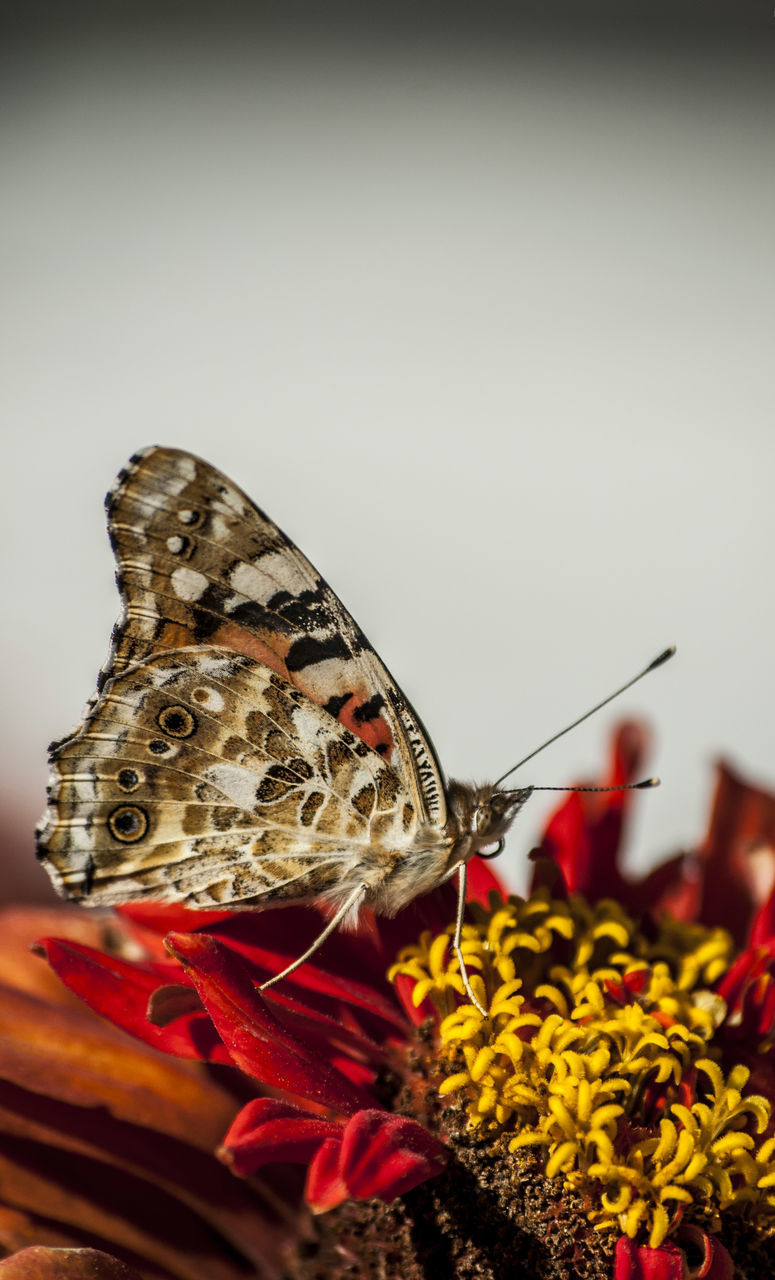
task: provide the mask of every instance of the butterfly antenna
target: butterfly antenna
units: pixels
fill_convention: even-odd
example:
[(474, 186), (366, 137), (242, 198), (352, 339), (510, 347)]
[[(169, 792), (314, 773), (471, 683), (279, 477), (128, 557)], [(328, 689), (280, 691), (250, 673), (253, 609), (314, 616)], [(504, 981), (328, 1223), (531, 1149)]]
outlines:
[(659, 777), (652, 777), (633, 783), (621, 784), (610, 786), (594, 786), (590, 785), (568, 786), (534, 786), (530, 788), (531, 792), (540, 791), (585, 792), (609, 792), (639, 789), (650, 789), (661, 785)]
[(676, 652), (676, 646), (670, 646), (654, 659), (642, 670), (628, 681), (567, 726), (549, 738), (542, 744), (510, 768), (496, 781), (495, 786), (499, 786), (508, 776), (567, 733), (579, 725), (635, 684), (646, 675), (668, 661)]

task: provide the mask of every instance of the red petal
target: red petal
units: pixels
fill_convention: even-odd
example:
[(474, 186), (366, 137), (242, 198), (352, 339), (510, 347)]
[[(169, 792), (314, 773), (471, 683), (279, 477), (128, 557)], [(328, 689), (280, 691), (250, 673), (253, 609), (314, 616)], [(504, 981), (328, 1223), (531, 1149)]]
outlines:
[(698, 1227), (686, 1224), (681, 1230), (681, 1241), (694, 1246), (702, 1256), (699, 1266), (692, 1266), (690, 1272), (690, 1280), (732, 1280), (735, 1273), (734, 1265), (730, 1256), (722, 1244), (715, 1238), (708, 1235)]
[(775, 890), (773, 890), (755, 916), (750, 932), (749, 943), (751, 947), (762, 946), (775, 939)]
[(3, 1280), (141, 1280), (140, 1274), (121, 1261), (99, 1250), (50, 1248), (43, 1246), (34, 1246), (24, 1249), (0, 1262), (0, 1275)]
[(675, 1245), (669, 1241), (656, 1249), (638, 1245), (623, 1235), (617, 1242), (615, 1252), (614, 1280), (687, 1280), (688, 1275), (684, 1253)]
[[(343, 934), (327, 940), (314, 962), (308, 962), (282, 982), (284, 990), (291, 991), (296, 1001), (338, 1017), (342, 1002), (363, 1010), (373, 1018), (377, 1017), (404, 1035), (406, 1028), (384, 975), (394, 956), (382, 957), (369, 938)], [(320, 932), (322, 923), (319, 913), (310, 909), (285, 908), (281, 910), (235, 913), (206, 932), (245, 957), (256, 970), (254, 977), (259, 984), (285, 968), (311, 945)], [(385, 1029), (380, 1023), (374, 1030), (384, 1037)]]
[(412, 999), (412, 994), (416, 985), (415, 980), (406, 975), (398, 974), (395, 980), (395, 990), (404, 1010), (414, 1026), (419, 1026), (430, 1017), (438, 1022), (438, 1013), (429, 996), (418, 1006), (415, 1006)]
[(127, 903), (114, 908), (126, 932), (137, 940), (150, 958), (166, 961), (167, 955), (163, 943), (164, 937), (171, 931), (196, 931), (200, 929), (216, 928), (218, 924), (229, 918), (230, 913), (221, 911), (199, 911), (186, 908), (178, 904), (150, 903)]
[(298, 1108), (274, 1099), (263, 1098), (248, 1102), (235, 1119), (224, 1139), (218, 1155), (240, 1176), (250, 1176), (264, 1163), (276, 1161), (308, 1164), (323, 1141), (331, 1137), (340, 1138), (343, 1127), (342, 1123), (313, 1117)]
[(95, 913), (64, 906), (50, 908), (22, 907), (8, 907), (0, 910), (0, 971), (4, 985), (18, 987), (54, 1003), (79, 1003), (48, 966), (30, 957), (30, 949), (37, 938), (50, 935), (67, 938), (75, 942), (96, 947), (102, 946), (105, 930), (104, 921), (95, 918)]
[[(547, 826), (540, 850), (541, 855), (552, 857), (560, 868), (569, 890), (582, 893), (593, 901), (601, 897), (621, 897), (627, 888), (618, 866), (618, 860), (626, 814), (632, 802), (632, 792), (619, 791), (607, 793), (572, 793), (558, 808)], [(648, 741), (645, 729), (636, 722), (623, 722), (616, 731), (608, 774), (599, 785), (618, 786), (633, 781), (641, 771)]]
[(435, 935), (441, 932), (455, 919), (457, 898), (456, 889), (450, 882), (415, 900), (393, 918), (379, 918), (378, 923), (379, 934), (382, 946), (382, 961), (385, 972), (403, 946), (415, 944), (425, 929)]
[(775, 796), (766, 790), (749, 785), (724, 762), (717, 765), (717, 783), (708, 833), (698, 853), (705, 867), (701, 919), (708, 925), (721, 925), (731, 932), (739, 944), (745, 942), (755, 908), (762, 905), (771, 892), (775, 870)]
[(155, 933), (161, 937), (174, 930), (189, 931), (195, 928), (208, 929), (229, 918), (232, 912), (224, 911), (192, 910), (178, 904), (152, 903), (127, 903), (116, 907), (115, 911), (123, 919), (144, 929)]
[[(323, 1054), (327, 1061), (344, 1056), (349, 1058), (348, 1074), (355, 1059), (370, 1064), (367, 1068), (373, 1078), (376, 1066), (384, 1064), (388, 1058), (387, 1050), (356, 1028), (347, 1025), (348, 1021), (344, 1012), (337, 1018), (322, 1013), (282, 994), (277, 988), (272, 988), (265, 997), (271, 1010), (282, 1022), (285, 1027), (305, 1043)], [(402, 1042), (407, 1036), (405, 1027)]]
[(171, 985), (180, 985), (185, 979), (179, 968), (170, 964), (130, 962), (77, 943), (54, 938), (43, 938), (37, 944), (63, 983), (95, 1011), (143, 1042), (176, 1056), (228, 1063), (230, 1059), (204, 1011), (192, 1012), (178, 1018), (167, 1026), (157, 1026), (148, 1021), (147, 1014), (150, 1000), (159, 989)]
[(703, 881), (701, 868), (696, 857), (682, 853), (662, 862), (640, 880), (628, 885), (622, 902), (632, 914), (639, 915), (648, 909), (656, 919), (666, 912), (678, 921), (691, 922), (697, 920), (700, 914)]
[(196, 986), (202, 1000), (233, 1061), (248, 1074), (270, 1086), (310, 1100), (343, 1114), (350, 1114), (371, 1101), (367, 1095), (289, 1031), (271, 1012), (266, 1002), (255, 990), (250, 969), (236, 953), (206, 934), (170, 934), (167, 939), (168, 949), (184, 966)]
[(474, 857), (467, 865), (467, 877), (468, 899), (480, 903), (483, 907), (488, 907), (490, 894), (495, 893), (501, 900), (505, 893), (504, 888), (494, 871), (489, 861)]
[(336, 1207), (349, 1197), (348, 1189), (340, 1177), (338, 1172), (341, 1143), (341, 1137), (326, 1139), (311, 1162), (308, 1171), (305, 1192), (305, 1196), (314, 1213), (322, 1213)]
[(346, 1198), (363, 1199), (377, 1197), (389, 1203), (442, 1170), (445, 1156), (444, 1146), (413, 1119), (373, 1109), (359, 1112), (349, 1120), (343, 1132), (336, 1162), (332, 1138), (326, 1142), (310, 1168), (307, 1186), (307, 1197), (314, 1211), (321, 1212), (334, 1206)]

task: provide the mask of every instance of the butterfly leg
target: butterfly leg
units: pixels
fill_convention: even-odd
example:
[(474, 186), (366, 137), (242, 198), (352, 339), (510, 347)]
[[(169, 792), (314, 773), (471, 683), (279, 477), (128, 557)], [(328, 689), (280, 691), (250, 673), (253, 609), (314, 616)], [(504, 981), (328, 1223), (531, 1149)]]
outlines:
[(314, 955), (323, 943), (336, 929), (351, 909), (357, 905), (368, 891), (370, 887), (367, 883), (361, 883), (353, 890), (309, 948), (299, 957), (282, 971), (261, 985), (258, 990), (263, 991), (290, 975)]
[(462, 861), (451, 871), (458, 870), (458, 902), (453, 947), (459, 963), (461, 977), (466, 992), (473, 1005), (487, 1019), (487, 1013), (477, 999), (472, 988), (462, 953), (461, 944), (462, 932), (466, 903), (467, 877), (467, 863)]

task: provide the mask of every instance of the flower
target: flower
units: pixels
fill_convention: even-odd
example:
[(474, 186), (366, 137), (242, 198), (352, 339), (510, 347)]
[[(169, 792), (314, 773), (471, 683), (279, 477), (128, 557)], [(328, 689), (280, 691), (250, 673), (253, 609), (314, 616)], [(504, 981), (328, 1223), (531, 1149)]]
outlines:
[[(141, 960), (103, 952), (77, 942), (47, 937), (39, 945), (57, 974), (96, 1011), (155, 1048), (187, 1058), (238, 1067), (255, 1091), (232, 1122), (219, 1147), (221, 1158), (240, 1176), (248, 1176), (268, 1162), (291, 1161), (309, 1165), (305, 1193), (314, 1212), (330, 1209), (347, 1198), (392, 1200), (442, 1169), (444, 1146), (413, 1118), (394, 1114), (381, 1102), (377, 1080), (412, 1027), (384, 977), (389, 957), (375, 925), (360, 939), (339, 935), (325, 948), (325, 964), (308, 963), (264, 997), (256, 988), (314, 940), (316, 913), (293, 908), (255, 913), (202, 913), (163, 907), (122, 908), (119, 915), (146, 956)], [(384, 932), (395, 937), (401, 928), (415, 930), (420, 914), (439, 928), (443, 919), (427, 906), (404, 914), (400, 927), (393, 921)]]
[(106, 945), (106, 924), (81, 911), (15, 908), (0, 914), (0, 1256), (13, 1255), (0, 1263), (1, 1280), (41, 1280), (48, 1275), (76, 1280), (157, 1280), (161, 1276), (182, 1280), (204, 1273), (220, 1280), (243, 1280), (247, 1273), (279, 1277), (283, 1248), (299, 1231), (291, 1195), (280, 1198), (283, 1182), (236, 1181), (212, 1153), (240, 1106), (239, 1097), (226, 1076), (153, 1050), (92, 1013), (28, 950), (32, 938), (55, 928), (64, 947)]
[[(431, 1275), (497, 1280), (516, 1271), (611, 1280), (730, 1280), (734, 1261), (760, 1275), (771, 1269), (775, 1195), (774, 1081), (769, 1055), (775, 1021), (773, 799), (722, 766), (710, 829), (696, 850), (673, 857), (637, 883), (624, 876), (619, 860), (633, 793), (571, 793), (554, 814), (534, 855), (534, 886), (528, 899), (506, 898), (487, 863), (470, 864), (472, 903), (462, 945), (477, 996), (489, 1008), (486, 1020), (469, 1004), (450, 945), (455, 894), (447, 886), (388, 921), (369, 917), (358, 935), (336, 934), (300, 969), (263, 994), (258, 987), (308, 947), (321, 927), (313, 910), (195, 913), (175, 907), (136, 906), (118, 911), (111, 936), (65, 937), (54, 927), (39, 948), (68, 988), (135, 1041), (133, 1049), (216, 1091), (204, 1124), (188, 1110), (177, 1142), (218, 1151), (227, 1204), (247, 1195), (263, 1255), (250, 1274), (307, 1277), (371, 1274), (415, 1280)], [(625, 724), (615, 736), (607, 783), (627, 782), (640, 771), (647, 744), (642, 728)], [(132, 1267), (137, 1257), (125, 1240), (73, 1230), (67, 1242), (106, 1249)], [(167, 1132), (151, 1124), (131, 1171), (153, 1185), (154, 1149)], [(712, 885), (734, 880), (729, 930), (724, 928), (723, 904)], [(116, 1055), (117, 1099), (135, 1088)], [(61, 1125), (71, 1135), (85, 1110), (83, 1097)], [(189, 1174), (184, 1159), (174, 1166), (178, 1198)], [(302, 1197), (317, 1216), (305, 1219)]]
[[(414, 981), (414, 999), (435, 1005), (445, 1069), (439, 1092), (462, 1099), (470, 1127), (516, 1159), (530, 1152), (545, 1177), (578, 1197), (579, 1210), (601, 1235), (621, 1232), (612, 1261), (615, 1280), (652, 1276), (659, 1280), (690, 1274), (690, 1255), (700, 1253), (691, 1273), (721, 1279), (733, 1273), (728, 1245), (753, 1254), (763, 1269), (775, 1231), (775, 1081), (768, 1058), (775, 1022), (773, 903), (771, 892), (750, 923), (757, 895), (770, 886), (769, 877), (740, 874), (746, 859), (772, 860), (773, 798), (740, 782), (727, 766), (721, 766), (710, 832), (696, 854), (672, 859), (636, 885), (625, 880), (617, 861), (629, 795), (574, 793), (557, 809), (536, 856), (535, 889), (528, 898), (493, 899), (463, 931), (462, 949), (477, 998), (489, 1012), (484, 1019), (468, 1001), (446, 936), (426, 934), (402, 954), (393, 972)], [(748, 923), (750, 946), (733, 962), (733, 939), (727, 931), (693, 919), (704, 908), (718, 920), (717, 899), (707, 879), (716, 876), (725, 856), (739, 865), (732, 917), (740, 935)], [(628, 724), (616, 735), (609, 785), (625, 781), (639, 770), (644, 735)], [(635, 920), (624, 903), (641, 905)], [(674, 916), (660, 913), (669, 900)]]

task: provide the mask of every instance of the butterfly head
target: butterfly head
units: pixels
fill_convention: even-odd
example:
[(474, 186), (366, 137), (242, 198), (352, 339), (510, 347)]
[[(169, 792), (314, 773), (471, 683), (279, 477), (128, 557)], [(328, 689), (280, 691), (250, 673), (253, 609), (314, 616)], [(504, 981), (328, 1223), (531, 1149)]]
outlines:
[(532, 788), (502, 789), (491, 784), (482, 785), (468, 784), (451, 781), (447, 787), (447, 798), (450, 817), (448, 830), (454, 841), (450, 858), (450, 866), (461, 859), (467, 860), (476, 855), (488, 857), (500, 851), (504, 837), (519, 810), (532, 793)]

